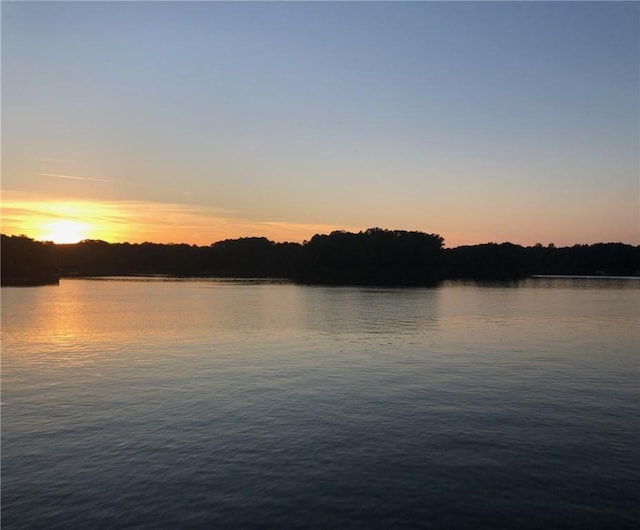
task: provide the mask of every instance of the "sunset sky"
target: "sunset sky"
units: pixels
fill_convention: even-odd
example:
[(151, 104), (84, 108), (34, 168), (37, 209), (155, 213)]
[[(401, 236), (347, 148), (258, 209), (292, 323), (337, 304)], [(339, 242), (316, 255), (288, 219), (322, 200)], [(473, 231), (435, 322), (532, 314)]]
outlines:
[(640, 3), (552, 2), (539, 3), (375, 2), (2, 2), (2, 232), (58, 241), (93, 239), (207, 244), (226, 238), (263, 235), (278, 241), (302, 241), (317, 233), (375, 227), (426, 231), (443, 235), (447, 246), (504, 241), (563, 245), (616, 241), (640, 245)]

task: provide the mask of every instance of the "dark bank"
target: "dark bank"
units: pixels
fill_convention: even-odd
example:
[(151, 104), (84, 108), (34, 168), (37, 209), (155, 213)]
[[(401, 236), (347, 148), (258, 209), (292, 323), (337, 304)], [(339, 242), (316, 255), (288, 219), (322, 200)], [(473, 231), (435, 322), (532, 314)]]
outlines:
[(622, 243), (602, 243), (558, 248), (539, 244), (527, 247), (511, 243), (490, 243), (446, 249), (440, 235), (413, 231), (372, 228), (357, 233), (335, 231), (327, 235), (318, 234), (303, 243), (277, 243), (262, 237), (250, 237), (220, 241), (207, 246), (182, 244), (130, 243), (110, 243), (99, 240), (87, 240), (74, 244), (58, 244), (36, 241), (25, 236), (2, 236), (1, 273), (2, 285), (33, 285), (56, 284), (60, 276), (121, 276), (141, 274), (161, 274), (179, 277), (253, 277), (289, 279), (302, 284), (417, 286), (433, 285), (445, 279), (506, 280), (520, 279), (536, 275), (582, 275), (625, 276), (638, 275), (640, 268), (640, 247)]

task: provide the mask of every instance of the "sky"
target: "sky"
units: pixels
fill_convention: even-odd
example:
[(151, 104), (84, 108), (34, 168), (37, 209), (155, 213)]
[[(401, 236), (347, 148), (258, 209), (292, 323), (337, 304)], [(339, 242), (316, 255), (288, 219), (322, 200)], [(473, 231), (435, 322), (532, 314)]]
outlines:
[(378, 227), (440, 233), (448, 247), (489, 242), (566, 245), (611, 242), (640, 243), (640, 2), (21, 2), (1, 2), (2, 233), (63, 242), (85, 239), (206, 245), (229, 237), (264, 236), (276, 241), (305, 241), (317, 233)]

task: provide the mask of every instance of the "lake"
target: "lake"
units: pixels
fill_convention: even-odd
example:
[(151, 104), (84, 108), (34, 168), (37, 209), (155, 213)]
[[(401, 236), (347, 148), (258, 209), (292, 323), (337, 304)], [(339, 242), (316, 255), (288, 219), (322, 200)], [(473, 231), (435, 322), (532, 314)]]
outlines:
[(508, 284), (444, 283), (441, 287), (401, 289), (301, 286), (281, 282), (121, 278), (96, 280), (62, 279), (58, 287), (2, 288), (2, 525), (4, 529), (163, 528), (330, 528), (341, 529), (400, 528), (638, 528), (640, 524), (640, 363), (640, 279), (536, 278)]

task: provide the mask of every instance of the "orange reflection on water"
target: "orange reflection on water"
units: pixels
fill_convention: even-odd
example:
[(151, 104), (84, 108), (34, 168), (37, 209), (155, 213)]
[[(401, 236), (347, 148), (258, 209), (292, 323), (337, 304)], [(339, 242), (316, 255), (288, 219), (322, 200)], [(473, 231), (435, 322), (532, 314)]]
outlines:
[(92, 346), (105, 339), (100, 330), (99, 320), (90, 308), (91, 301), (79, 291), (51, 286), (33, 288), (2, 288), (2, 324), (3, 362), (11, 363), (14, 357), (19, 358), (20, 363), (45, 364), (52, 366), (73, 364), (78, 365), (91, 363), (100, 351)]

